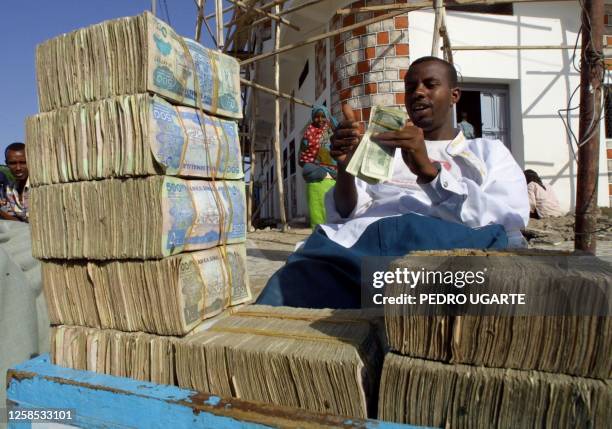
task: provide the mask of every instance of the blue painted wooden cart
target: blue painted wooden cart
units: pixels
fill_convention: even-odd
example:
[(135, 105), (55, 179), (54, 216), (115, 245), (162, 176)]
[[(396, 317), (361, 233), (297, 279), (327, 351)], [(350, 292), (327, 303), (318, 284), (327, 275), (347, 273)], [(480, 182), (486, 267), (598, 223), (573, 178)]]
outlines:
[[(73, 409), (73, 420), (63, 423), (83, 427), (94, 428), (123, 427), (146, 428), (184, 428), (199, 427), (220, 429), (227, 428), (259, 428), (280, 427), (284, 428), (315, 427), (378, 428), (382, 429), (415, 428), (410, 426), (371, 420), (352, 419), (310, 412), (294, 408), (280, 407), (234, 399), (224, 399), (216, 396), (178, 388), (84, 371), (73, 370), (50, 364), (49, 355), (43, 355), (17, 366), (7, 372), (7, 406), (31, 409)], [(9, 422), (9, 427), (24, 427), (24, 425)]]

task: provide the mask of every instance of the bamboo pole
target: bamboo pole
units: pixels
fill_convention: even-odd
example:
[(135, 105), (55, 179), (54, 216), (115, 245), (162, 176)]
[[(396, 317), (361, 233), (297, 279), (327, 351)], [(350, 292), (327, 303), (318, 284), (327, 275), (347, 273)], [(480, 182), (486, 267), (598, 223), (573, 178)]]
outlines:
[(241, 67), (263, 59), (273, 56), (277, 56), (282, 53), (285, 52), (328, 38), (374, 23), (397, 16), (405, 12), (405, 10), (399, 10), (363, 21), (358, 23), (316, 36), (311, 37), (300, 42), (284, 46), (269, 52), (258, 55), (240, 62)]
[[(282, 174), (281, 149), (280, 146), (280, 97), (276, 96), (274, 106), (275, 119), (274, 126), (274, 163), (277, 167), (277, 179), (276, 188), (278, 195), (279, 210), (281, 226), (281, 231), (285, 232), (287, 228), (287, 224), (284, 201), (284, 186)], [(279, 55), (274, 56), (274, 90), (279, 92), (280, 70)], [(280, 45), (280, 32), (281, 28), (279, 22), (274, 22), (274, 47), (275, 51), (279, 49)], [(274, 10), (277, 14), (280, 10), (280, 6), (276, 5)]]
[(438, 57), (439, 49), (440, 34), (440, 30), (442, 23), (442, 19), (440, 11), (442, 3), (442, 0), (433, 0), (434, 11), (435, 15), (434, 28), (432, 35), (432, 41), (431, 56)]
[[(290, 0), (275, 0), (275, 1), (267, 3), (259, 7), (262, 8), (260, 9), (267, 10), (273, 7), (277, 4), (282, 4)], [(236, 8), (238, 6), (232, 5), (223, 10), (223, 14), (230, 11)], [(205, 20), (209, 20), (214, 18), (215, 14), (213, 12), (213, 14), (206, 15)]]
[(216, 24), (216, 39), (217, 49), (223, 48), (224, 44), (223, 20), (223, 13), (222, 0), (215, 0)]
[(195, 32), (195, 39), (198, 43), (200, 41), (202, 24), (203, 22), (203, 0), (197, 0), (198, 13), (197, 16)]
[[(277, 4), (281, 4), (289, 0), (277, 0), (263, 5), (259, 7), (261, 9), (265, 11), (273, 7)], [(233, 19), (233, 20), (226, 24), (225, 23), (225, 27), (229, 27), (237, 23), (237, 19)], [(281, 12), (278, 16), (285, 14)], [(268, 18), (261, 18), (264, 20), (270, 19)], [(255, 25), (254, 24), (254, 23), (249, 24), (249, 26)]]
[(240, 77), (240, 82), (243, 84), (262, 91), (275, 96), (287, 99), (310, 108), (314, 107), (311, 103), (295, 97), (286, 93), (281, 92), (256, 83)]
[[(282, 23), (292, 28), (297, 31), (300, 31), (300, 28), (292, 23), (286, 19), (270, 13), (265, 11), (258, 7), (246, 5), (246, 4), (239, 0), (226, 0), (240, 7), (246, 11), (250, 11), (251, 10), (264, 15), (273, 20), (277, 22)], [(276, 4), (275, 8), (278, 6)]]
[[(251, 90), (251, 120), (249, 156), (250, 162), (250, 178), (247, 193), (247, 231), (250, 232), (254, 231), (252, 224), (252, 217), (254, 193), (254, 183), (256, 175), (256, 156), (255, 152), (257, 107), (257, 97), (255, 91)], [(256, 78), (256, 69), (254, 72)]]
[[(280, 12), (278, 16), (281, 16), (297, 11), (313, 5), (318, 4), (327, 0), (313, 0), (309, 2), (308, 2), (289, 8), (286, 9)], [(256, 25), (264, 22), (268, 19), (266, 18), (262, 18), (253, 22), (252, 25)]]

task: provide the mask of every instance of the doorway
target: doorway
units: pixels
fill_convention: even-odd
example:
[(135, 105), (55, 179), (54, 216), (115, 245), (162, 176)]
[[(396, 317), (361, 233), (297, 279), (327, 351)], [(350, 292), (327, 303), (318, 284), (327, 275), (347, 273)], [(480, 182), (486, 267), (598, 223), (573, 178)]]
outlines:
[(464, 111), (467, 115), (467, 120), (474, 128), (476, 138), (498, 139), (502, 141), (506, 147), (510, 148), (509, 125), (509, 90), (507, 86), (503, 85), (488, 85), (471, 84), (462, 86), (462, 92), (460, 100), (456, 105), (456, 114), (457, 122), (461, 121), (461, 116)]

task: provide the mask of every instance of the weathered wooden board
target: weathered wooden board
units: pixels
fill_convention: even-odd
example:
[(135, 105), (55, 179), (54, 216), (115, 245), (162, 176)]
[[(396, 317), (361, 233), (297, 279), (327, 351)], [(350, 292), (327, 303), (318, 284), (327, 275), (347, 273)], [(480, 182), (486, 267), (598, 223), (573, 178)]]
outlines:
[(405, 425), (369, 420), (352, 419), (309, 412), (292, 408), (278, 407), (235, 399), (228, 399), (170, 386), (165, 386), (123, 378), (64, 368), (50, 364), (49, 355), (44, 355), (23, 363), (7, 371), (7, 405), (28, 408), (59, 408), (75, 410), (75, 419), (70, 425), (89, 428), (113, 427), (156, 428), (168, 428), (197, 427), (221, 429), (228, 428), (266, 428), (279, 427), (288, 428), (331, 427), (397, 429), (415, 427)]

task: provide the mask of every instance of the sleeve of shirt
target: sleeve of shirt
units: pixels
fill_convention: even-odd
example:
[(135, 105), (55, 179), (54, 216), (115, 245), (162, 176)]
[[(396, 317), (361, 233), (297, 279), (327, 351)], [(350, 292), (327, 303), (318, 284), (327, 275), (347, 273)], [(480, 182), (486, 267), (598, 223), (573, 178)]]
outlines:
[(511, 154), (501, 142), (494, 141), (486, 143), (494, 146), (489, 148), (489, 153), (485, 162), (488, 169), (487, 177), (481, 186), (469, 178), (464, 177), (457, 179), (443, 168), (438, 175), (432, 182), (420, 185), (431, 199), (435, 215), (443, 219), (460, 223), (472, 227), (478, 227), (490, 224), (502, 224), (507, 231), (520, 230), (526, 226), (529, 219), (529, 202), (524, 174), (515, 161)]
[(364, 212), (372, 204), (372, 199), (370, 195), (367, 191), (368, 184), (359, 178), (355, 178), (355, 182), (357, 194), (357, 202), (354, 209), (347, 217), (343, 218), (337, 211), (334, 198), (335, 186), (328, 191), (325, 196), (326, 222), (329, 223), (343, 223), (350, 219), (358, 216)]

